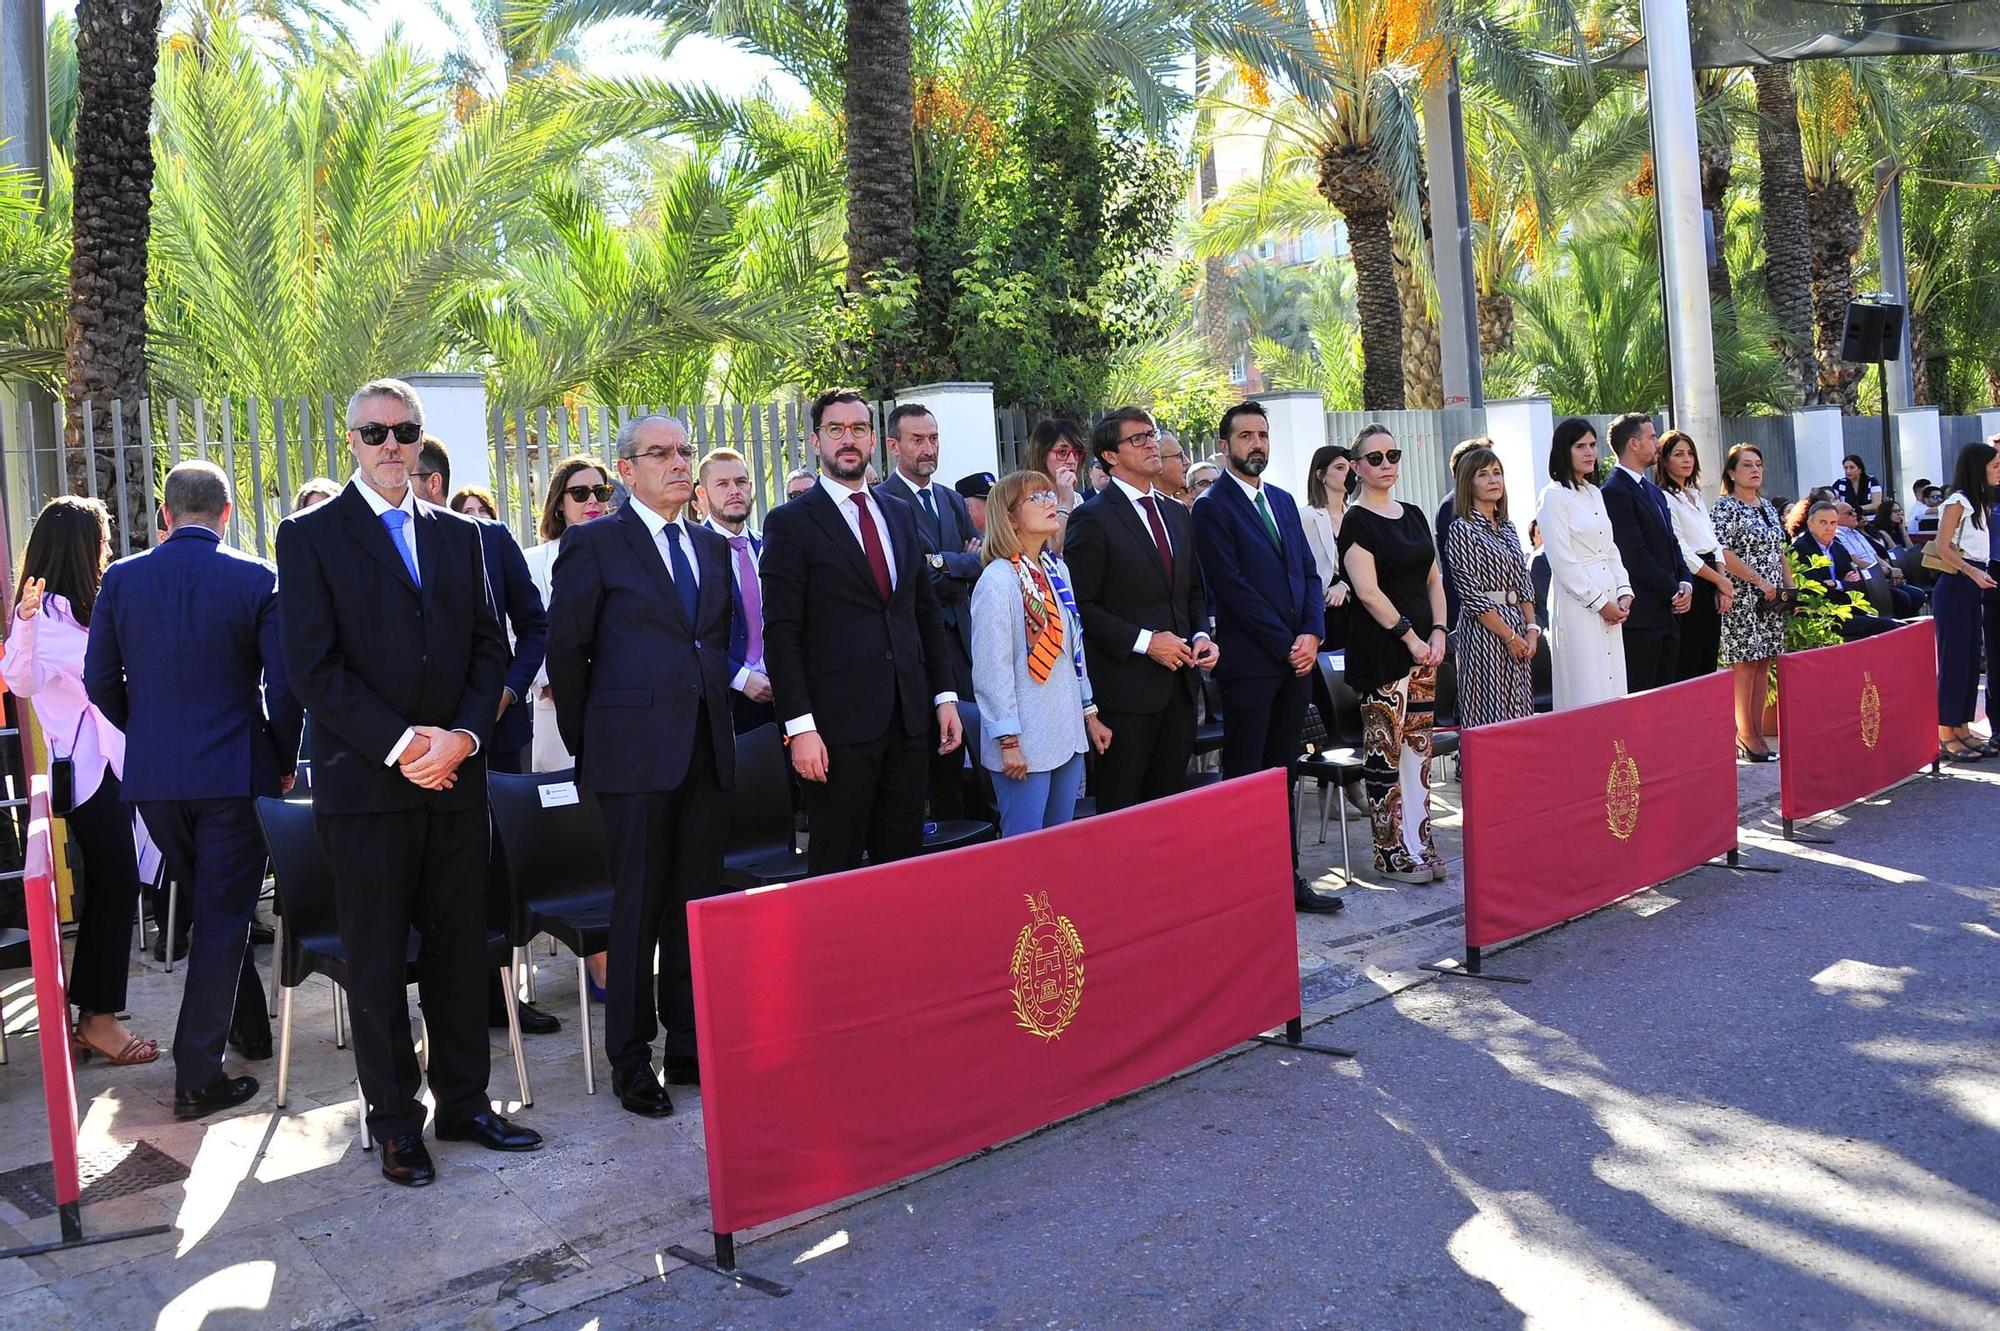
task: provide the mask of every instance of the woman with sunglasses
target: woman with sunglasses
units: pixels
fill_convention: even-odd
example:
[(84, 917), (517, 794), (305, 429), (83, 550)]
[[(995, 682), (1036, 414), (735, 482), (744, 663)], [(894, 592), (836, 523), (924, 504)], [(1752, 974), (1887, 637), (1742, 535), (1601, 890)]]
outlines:
[(1002, 838), (1070, 822), (1081, 786), (1086, 747), (1102, 754), (1113, 736), (1098, 718), (1084, 657), (1081, 623), (1065, 563), (1053, 553), (1059, 499), (1053, 479), (1038, 471), (1017, 471), (999, 480), (988, 495), (982, 571), (970, 598), (973, 693), (980, 711), (980, 762), (992, 775)]
[[(603, 463), (580, 454), (564, 459), (554, 467), (544, 501), (538, 529), (543, 542), (523, 552), (536, 587), (547, 606), (552, 593), (552, 572), (563, 532), (570, 526), (594, 520), (610, 512), (614, 491)], [(571, 767), (574, 761), (558, 733), (555, 708), (545, 667), (537, 675), (533, 688), (534, 706), (531, 764), (534, 771), (551, 771)]]
[(67, 969), (67, 999), (79, 1009), (69, 1039), (78, 1060), (101, 1054), (112, 1065), (150, 1064), (158, 1057), (157, 1041), (135, 1036), (117, 1016), (127, 1005), (128, 953), (140, 886), (133, 811), (121, 799), (125, 743), (123, 735), (86, 696), (83, 668), (93, 610), (110, 551), (107, 509), (97, 500), (61, 495), (48, 501), (37, 517), (23, 556), (13, 622), (0, 664), (8, 688), (31, 702), (51, 759), (69, 758), (73, 775), (70, 808), (60, 811), (83, 870), (72, 964)]
[(1627, 685), (1622, 630), (1632, 599), (1632, 589), (1597, 482), (1598, 460), (1597, 433), (1587, 420), (1572, 417), (1556, 425), (1547, 464), (1551, 483), (1541, 493), (1537, 518), (1551, 570), (1551, 645), (1555, 710), (1562, 711), (1624, 696)]
[(1386, 428), (1372, 424), (1357, 435), (1352, 451), (1360, 491), (1347, 510), (1338, 535), (1338, 554), (1360, 611), (1349, 617), (1345, 680), (1361, 698), (1363, 730), (1363, 785), (1369, 804), (1377, 874), (1395, 881), (1416, 884), (1443, 880), (1446, 869), (1433, 841), (1429, 807), (1429, 777), (1437, 670), (1445, 655), (1445, 599), (1431, 523), (1421, 510), (1392, 498), (1403, 454)]

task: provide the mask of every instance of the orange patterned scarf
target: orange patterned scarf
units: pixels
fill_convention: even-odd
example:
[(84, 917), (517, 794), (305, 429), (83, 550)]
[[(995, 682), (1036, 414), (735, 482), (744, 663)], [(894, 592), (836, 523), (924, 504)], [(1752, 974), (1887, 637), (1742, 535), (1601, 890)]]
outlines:
[(1028, 670), (1035, 683), (1046, 683), (1055, 663), (1063, 658), (1065, 634), (1061, 605), (1046, 575), (1037, 563), (1016, 556), (1012, 559), (1021, 583), (1026, 634)]

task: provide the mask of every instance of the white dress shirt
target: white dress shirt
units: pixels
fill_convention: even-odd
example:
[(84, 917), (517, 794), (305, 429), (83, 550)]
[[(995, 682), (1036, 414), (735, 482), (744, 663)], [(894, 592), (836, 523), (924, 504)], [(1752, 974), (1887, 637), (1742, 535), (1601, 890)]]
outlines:
[(1720, 559), (1720, 543), (1709, 514), (1702, 506), (1698, 492), (1692, 489), (1666, 493), (1674, 532), (1685, 563), (1691, 572), (1700, 567), (1713, 567)]
[[(725, 539), (732, 541), (739, 536), (748, 538), (750, 577), (757, 582), (761, 604), (760, 552), (756, 533), (746, 525), (741, 533), (732, 532), (711, 516), (703, 524)], [(744, 692), (752, 673), (763, 673), (765, 662), (759, 661), (748, 661), (737, 670), (731, 681), (730, 688), (737, 692)], [(740, 580), (741, 570), (732, 547), (729, 561), (733, 578)]]
[[(418, 561), (416, 531), (416, 502), (413, 489), (407, 486), (400, 504), (391, 504), (366, 482), (358, 470), (351, 477), (350, 486), (358, 491), (379, 519), (383, 514), (399, 509), (409, 516), (403, 527), (403, 538), (408, 547), (411, 566), (417, 570), (417, 578), (421, 583), (421, 566)], [(384, 766), (395, 766), (404, 750), (416, 734), (414, 727), (406, 728), (384, 760)], [(472, 742), (471, 756), (479, 753), (482, 746), (477, 735), (461, 729), (454, 732), (465, 735)], [(481, 555), (482, 573), (484, 566), (483, 549)]]
[(699, 573), (691, 537), (685, 518), (685, 512), (673, 519), (666, 518), (632, 496), (627, 501), (646, 528), (667, 572), (670, 581), (675, 581), (673, 564), (667, 540), (664, 534), (667, 527), (671, 526), (675, 529), (695, 585), (699, 588)]
[[(1113, 474), (1110, 482), (1119, 488), (1131, 503), (1147, 540), (1154, 542), (1152, 529), (1140, 501), (1151, 497), (1157, 510), (1170, 501), (1156, 489), (1141, 490)], [(1148, 650), (1153, 634), (1152, 630), (1142, 628), (1138, 632), (1133, 649), (1134, 654), (1144, 655)], [(1209, 637), (1207, 633), (1196, 631), (1191, 641)], [(1167, 538), (1169, 554), (1174, 553), (1172, 538), (1169, 532)], [(1162, 516), (1161, 531), (1167, 533), (1167, 524)]]
[[(861, 506), (853, 502), (853, 495), (866, 491), (849, 488), (822, 472), (817, 482), (832, 500), (857, 543), (865, 548), (861, 528)], [(866, 510), (877, 531), (889, 573), (892, 590), (897, 586), (897, 568), (893, 544), (879, 498), (869, 493)], [(786, 722), (785, 733), (788, 738), (817, 729), (812, 713), (807, 712)], [(955, 704), (959, 698), (955, 692), (941, 692), (934, 697), (934, 705)]]

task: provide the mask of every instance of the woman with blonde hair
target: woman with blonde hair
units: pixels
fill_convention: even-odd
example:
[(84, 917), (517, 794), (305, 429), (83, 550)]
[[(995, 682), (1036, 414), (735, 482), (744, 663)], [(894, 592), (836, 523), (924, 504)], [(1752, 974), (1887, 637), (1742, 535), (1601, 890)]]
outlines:
[[(551, 474), (538, 527), (541, 543), (523, 551), (532, 580), (546, 607), (552, 597), (552, 570), (565, 529), (610, 513), (614, 491), (606, 465), (588, 456), (575, 455), (558, 462)], [(545, 665), (537, 674), (532, 689), (534, 709), (530, 767), (537, 772), (558, 770), (572, 766), (574, 762), (558, 732), (555, 709)]]
[(991, 772), (1003, 838), (1070, 822), (1081, 786), (1086, 747), (1101, 753), (1112, 741), (1111, 731), (1099, 720), (1084, 659), (1081, 623), (1065, 564), (1050, 548), (1059, 530), (1057, 484), (1041, 471), (1015, 471), (997, 482), (988, 495), (982, 571), (971, 596), (973, 694), (980, 711), (980, 763)]

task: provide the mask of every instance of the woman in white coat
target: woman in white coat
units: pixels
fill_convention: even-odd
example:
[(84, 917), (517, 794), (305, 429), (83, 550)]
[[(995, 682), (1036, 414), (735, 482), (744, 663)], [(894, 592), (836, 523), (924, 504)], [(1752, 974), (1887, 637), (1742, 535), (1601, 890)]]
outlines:
[[(545, 497), (538, 530), (543, 542), (524, 551), (531, 577), (546, 607), (552, 595), (552, 571), (563, 532), (571, 525), (590, 521), (609, 512), (614, 491), (603, 463), (581, 455), (564, 459), (554, 469)], [(531, 769), (538, 773), (571, 767), (574, 763), (559, 733), (545, 664), (538, 672), (531, 689), (534, 710), (531, 749)]]
[(1633, 596), (1597, 481), (1597, 435), (1588, 421), (1570, 417), (1554, 430), (1549, 461), (1550, 485), (1542, 492), (1537, 519), (1552, 574), (1550, 601), (1554, 704), (1558, 712), (1626, 695), (1626, 680), (1622, 628)]

